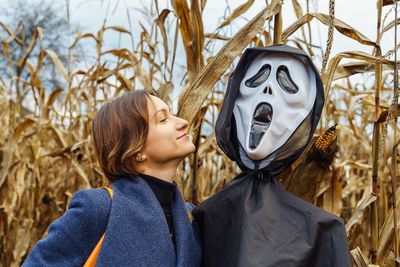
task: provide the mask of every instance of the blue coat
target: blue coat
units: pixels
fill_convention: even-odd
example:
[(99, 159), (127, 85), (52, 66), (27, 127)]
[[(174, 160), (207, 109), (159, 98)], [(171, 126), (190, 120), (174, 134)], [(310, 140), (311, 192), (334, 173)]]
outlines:
[(72, 198), (68, 209), (63, 216), (52, 223), (49, 229), (47, 237), (39, 241), (32, 250), (23, 266), (82, 266), (105, 231), (106, 234), (95, 266), (201, 266), (201, 245), (197, 234), (190, 222), (182, 196), (177, 188), (171, 207), (176, 245), (176, 253), (173, 245), (165, 216), (159, 203), (151, 189), (143, 179), (135, 175), (120, 179), (111, 186), (114, 192), (113, 201), (105, 189), (91, 189), (78, 191)]

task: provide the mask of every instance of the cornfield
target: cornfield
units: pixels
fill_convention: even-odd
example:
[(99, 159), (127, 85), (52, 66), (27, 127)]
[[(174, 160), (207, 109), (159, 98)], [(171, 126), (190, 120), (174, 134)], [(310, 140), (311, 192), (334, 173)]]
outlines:
[[(330, 0), (332, 7), (330, 14), (304, 12), (298, 0), (290, 1), (298, 20), (282, 30), (282, 7), (287, 4), (280, 0), (266, 1), (266, 7), (231, 36), (221, 35), (221, 29), (228, 27), (254, 4), (254, 0), (246, 1), (224, 17), (217, 29), (212, 33), (204, 33), (202, 12), (207, 8), (207, 0), (171, 0), (171, 9), (159, 10), (158, 1), (150, 3), (155, 7), (156, 15), (147, 26), (141, 25), (140, 39), (132, 41), (132, 48), (104, 50), (104, 33), (111, 31), (131, 37), (133, 32), (120, 26), (104, 26), (96, 33), (77, 32), (75, 40), (69, 45), (68, 64), (63, 64), (59, 55), (41, 46), (41, 40), (46, 33), (38, 27), (26, 48), (22, 22), (14, 30), (0, 22), (2, 56), (7, 62), (7, 69), (0, 77), (0, 259), (3, 266), (19, 266), (37, 241), (46, 235), (49, 224), (64, 213), (72, 196), (77, 190), (109, 185), (98, 165), (91, 136), (92, 121), (96, 111), (104, 102), (127, 91), (143, 88), (153, 91), (168, 104), (178, 103), (178, 116), (188, 120), (196, 151), (180, 165), (175, 179), (186, 201), (200, 203), (223, 188), (241, 170), (218, 148), (213, 131), (218, 112), (223, 102), (225, 86), (236, 61), (246, 47), (260, 47), (281, 43), (297, 47), (307, 52), (311, 58), (324, 49), (321, 74), (325, 90), (326, 104), (315, 139), (301, 158), (278, 177), (287, 190), (320, 207), (344, 219), (355, 266), (365, 266), (365, 262), (382, 266), (400, 266), (398, 233), (400, 197), (397, 186), (399, 154), (396, 149), (399, 143), (397, 118), (398, 114), (397, 38), (390, 51), (381, 51), (381, 37), (391, 29), (397, 29), (398, 18), (389, 22), (385, 20), (389, 15), (382, 12), (383, 6), (391, 6), (391, 14), (397, 15), (397, 4), (390, 0), (377, 0), (377, 38), (374, 42), (348, 24), (334, 17), (334, 1)], [(333, 32), (371, 48), (374, 52), (348, 51), (330, 56)], [(97, 54), (90, 67), (75, 63), (74, 50), (84, 40), (90, 40), (88, 49)], [(312, 20), (329, 29), (328, 43), (317, 48), (311, 42), (310, 29)], [(65, 88), (46, 88), (43, 77), (49, 66), (54, 65), (65, 81)], [(179, 46), (183, 46), (186, 59), (182, 84), (174, 83), (178, 69), (175, 63)], [(328, 159), (321, 165), (320, 158), (311, 156), (314, 150), (323, 150)], [(355, 74), (361, 74), (374, 84), (353, 79)], [(31, 52), (39, 46), (40, 54), (32, 60)], [(23, 51), (16, 60), (12, 55), (17, 48)], [(210, 49), (218, 43), (224, 45), (217, 51)], [(180, 96), (174, 98), (174, 93), (181, 90)], [(295, 31), (302, 33), (294, 38)], [(23, 70), (30, 75), (23, 76)]]

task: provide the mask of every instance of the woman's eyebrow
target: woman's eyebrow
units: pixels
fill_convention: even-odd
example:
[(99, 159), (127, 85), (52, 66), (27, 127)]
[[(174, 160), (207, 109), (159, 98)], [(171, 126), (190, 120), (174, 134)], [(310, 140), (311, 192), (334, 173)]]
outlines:
[(167, 113), (169, 112), (169, 109), (163, 108), (158, 110), (157, 110), (155, 114), (153, 116), (154, 119), (156, 117), (158, 113), (162, 112)]

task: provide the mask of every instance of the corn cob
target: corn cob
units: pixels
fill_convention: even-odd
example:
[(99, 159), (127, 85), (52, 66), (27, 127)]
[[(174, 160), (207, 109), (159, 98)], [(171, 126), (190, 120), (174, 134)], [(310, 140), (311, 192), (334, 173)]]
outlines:
[(319, 150), (325, 150), (331, 143), (336, 137), (335, 130), (336, 132), (336, 125), (335, 125), (331, 127), (319, 136), (315, 142), (315, 147)]

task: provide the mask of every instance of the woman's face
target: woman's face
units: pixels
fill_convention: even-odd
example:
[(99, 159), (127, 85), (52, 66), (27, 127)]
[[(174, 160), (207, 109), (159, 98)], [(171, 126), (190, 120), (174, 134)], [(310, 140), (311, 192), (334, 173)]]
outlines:
[(190, 153), (194, 152), (195, 147), (186, 132), (188, 122), (171, 114), (167, 105), (159, 98), (151, 95), (147, 104), (149, 117), (149, 129), (148, 134), (144, 148), (142, 151), (148, 163), (159, 165), (165, 164), (176, 160), (180, 161)]

